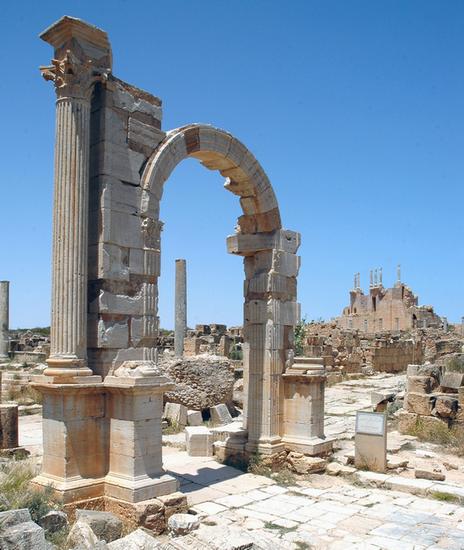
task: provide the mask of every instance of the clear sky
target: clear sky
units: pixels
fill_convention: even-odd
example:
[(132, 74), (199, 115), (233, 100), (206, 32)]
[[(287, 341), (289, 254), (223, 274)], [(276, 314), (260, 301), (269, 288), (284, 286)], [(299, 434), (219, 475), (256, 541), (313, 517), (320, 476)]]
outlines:
[[(50, 63), (52, 48), (37, 38), (40, 32), (64, 14), (79, 17), (106, 30), (112, 43), (115, 75), (164, 99), (164, 130), (194, 122), (210, 123), (232, 132), (250, 148), (267, 172), (278, 196), (284, 227), (302, 232), (299, 300), (308, 319), (337, 316), (347, 303), (354, 272), (361, 272), (361, 284), (367, 289), (369, 269), (382, 266), (386, 286), (394, 282), (396, 263), (402, 264), (403, 279), (419, 295), (421, 304), (433, 304), (437, 312), (456, 322), (464, 313), (463, 293), (464, 59), (464, 5), (463, 1), (354, 0), (248, 1), (217, 0), (187, 1), (66, 1), (4, 2), (2, 8), (0, 103), (1, 116), (0, 279), (11, 280), (11, 327), (49, 324), (51, 211), (53, 174), (54, 90), (39, 76), (38, 65)], [(173, 326), (174, 258), (187, 258), (189, 292), (188, 325), (204, 322), (242, 324), (242, 259), (226, 255), (225, 237), (232, 233), (240, 208), (236, 197), (222, 189), (223, 178), (189, 159), (178, 166), (165, 188), (161, 214), (165, 223), (160, 288), (161, 326)]]

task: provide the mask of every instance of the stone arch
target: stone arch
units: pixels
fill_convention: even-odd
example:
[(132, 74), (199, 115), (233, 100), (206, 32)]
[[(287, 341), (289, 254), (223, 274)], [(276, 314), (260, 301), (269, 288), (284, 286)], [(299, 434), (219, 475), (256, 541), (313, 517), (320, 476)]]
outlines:
[[(141, 178), (142, 191), (140, 212), (146, 257), (159, 258), (146, 267), (146, 274), (152, 281), (153, 294), (157, 292), (156, 278), (159, 274), (160, 236), (159, 206), (164, 184), (176, 166), (187, 157), (197, 158), (207, 169), (219, 171), (226, 179), (225, 188), (238, 196), (243, 213), (238, 219), (235, 235), (227, 238), (228, 253), (244, 256), (245, 277), (244, 292), (244, 337), (245, 427), (248, 431), (242, 435), (247, 438), (247, 451), (271, 454), (284, 450), (282, 436), (285, 431), (282, 406), (284, 393), (283, 375), (293, 356), (294, 327), (299, 318), (299, 305), (296, 301), (296, 279), (299, 267), (299, 258), (296, 254), (300, 241), (299, 233), (283, 230), (277, 200), (270, 181), (258, 161), (244, 145), (228, 132), (204, 124), (193, 124), (170, 131), (148, 159)], [(150, 304), (156, 304), (158, 299), (151, 297)]]
[(156, 206), (162, 195), (164, 183), (178, 164), (187, 157), (197, 158), (207, 169), (219, 171), (226, 179), (224, 187), (231, 192), (239, 196), (243, 214), (238, 221), (241, 233), (269, 232), (281, 228), (280, 214), (274, 191), (266, 174), (259, 163), (249, 150), (237, 139), (226, 131), (204, 124), (192, 124), (168, 132), (166, 137), (158, 146), (148, 161), (143, 173), (141, 183), (143, 191), (141, 210), (141, 216), (151, 217), (156, 211)]

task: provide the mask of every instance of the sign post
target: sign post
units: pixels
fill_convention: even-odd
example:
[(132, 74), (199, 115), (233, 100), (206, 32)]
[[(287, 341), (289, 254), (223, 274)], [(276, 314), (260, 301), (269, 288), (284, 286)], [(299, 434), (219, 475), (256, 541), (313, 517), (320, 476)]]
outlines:
[(387, 429), (386, 414), (360, 411), (356, 415), (355, 440), (355, 467), (378, 472), (385, 472), (387, 468), (387, 460), (386, 456), (387, 450)]

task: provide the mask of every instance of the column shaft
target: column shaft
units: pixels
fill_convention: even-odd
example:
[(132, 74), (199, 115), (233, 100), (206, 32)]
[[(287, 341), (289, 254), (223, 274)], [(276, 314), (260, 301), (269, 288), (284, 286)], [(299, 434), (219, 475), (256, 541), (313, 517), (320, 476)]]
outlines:
[(88, 234), (89, 143), (90, 101), (86, 99), (65, 97), (57, 100), (56, 111), (56, 132), (52, 269), (51, 355), (48, 361), (49, 367), (47, 374), (63, 374), (62, 369), (81, 369), (83, 374), (90, 374), (90, 370), (85, 367), (87, 342), (87, 258)]
[(0, 359), (8, 358), (9, 344), (8, 332), (9, 330), (9, 281), (0, 281)]
[(186, 271), (186, 260), (182, 259), (176, 259), (175, 284), (175, 339), (174, 343), (175, 355), (179, 357), (183, 356), (184, 346), (184, 341), (187, 325), (187, 306)]

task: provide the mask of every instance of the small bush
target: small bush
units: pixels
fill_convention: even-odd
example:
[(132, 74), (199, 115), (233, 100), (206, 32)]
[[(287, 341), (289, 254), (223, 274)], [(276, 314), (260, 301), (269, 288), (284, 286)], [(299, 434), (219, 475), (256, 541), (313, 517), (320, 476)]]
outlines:
[(462, 356), (456, 356), (452, 358), (448, 361), (447, 362), (445, 366), (447, 372), (457, 372), (464, 373), (464, 356), (460, 355)]
[(437, 444), (446, 447), (448, 451), (452, 452), (458, 456), (464, 456), (464, 428), (461, 426), (452, 426), (450, 429), (445, 422), (439, 423), (429, 423), (425, 422), (419, 417), (418, 417), (413, 427), (408, 432), (409, 435), (416, 436), (419, 440)]
[(448, 493), (439, 491), (435, 491), (431, 493), (431, 497), (437, 500), (445, 502), (459, 502), (460, 500), (458, 496)]
[(30, 480), (38, 474), (38, 468), (29, 461), (23, 461), (19, 462), (13, 461), (2, 466), (2, 473), (5, 475), (0, 478), (0, 511), (5, 511), (11, 509), (15, 509), (28, 508), (31, 514), (32, 520), (38, 523), (40, 519), (51, 510), (60, 508), (53, 498), (53, 487), (47, 487), (42, 490), (33, 488), (30, 484)]

